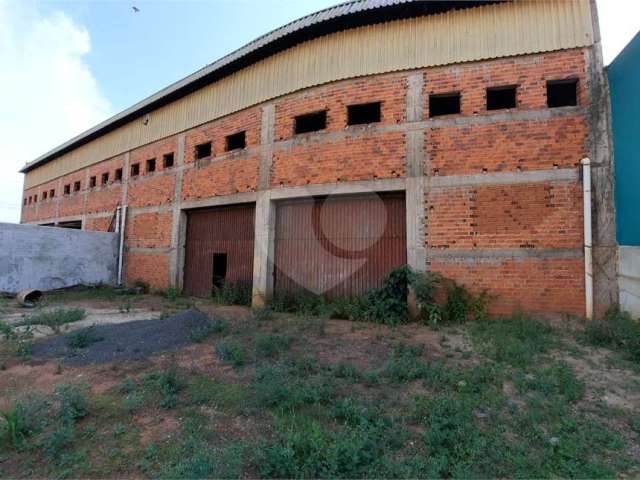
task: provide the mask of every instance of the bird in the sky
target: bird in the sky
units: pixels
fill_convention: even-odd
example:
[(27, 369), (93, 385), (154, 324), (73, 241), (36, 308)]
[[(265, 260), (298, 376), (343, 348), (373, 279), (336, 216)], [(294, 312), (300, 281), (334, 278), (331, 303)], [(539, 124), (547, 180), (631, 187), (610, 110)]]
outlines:
[(133, 11), (136, 13), (137, 13), (141, 10), (138, 7), (134, 6), (132, 6)]

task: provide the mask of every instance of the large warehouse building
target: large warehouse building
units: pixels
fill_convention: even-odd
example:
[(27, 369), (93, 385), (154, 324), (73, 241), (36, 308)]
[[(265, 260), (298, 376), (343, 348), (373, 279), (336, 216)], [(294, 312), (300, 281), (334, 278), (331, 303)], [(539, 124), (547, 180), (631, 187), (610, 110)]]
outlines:
[(590, 288), (585, 266), (584, 202), (581, 161), (588, 156), (592, 164), (594, 289), (596, 311), (617, 301), (615, 227), (613, 211), (607, 102), (595, 3), (584, 0), (442, 1), (360, 0), (338, 5), (283, 26), (135, 105), (26, 165), (22, 222), (107, 231), (118, 207), (126, 211), (124, 270), (126, 282), (145, 281), (157, 289), (174, 285), (193, 295), (207, 295), (222, 281), (250, 284), (256, 305), (273, 292), (302, 288), (329, 295), (355, 295), (376, 286), (389, 269), (407, 263), (415, 269), (436, 271), (477, 291), (487, 288), (494, 297), (492, 310), (585, 313)]

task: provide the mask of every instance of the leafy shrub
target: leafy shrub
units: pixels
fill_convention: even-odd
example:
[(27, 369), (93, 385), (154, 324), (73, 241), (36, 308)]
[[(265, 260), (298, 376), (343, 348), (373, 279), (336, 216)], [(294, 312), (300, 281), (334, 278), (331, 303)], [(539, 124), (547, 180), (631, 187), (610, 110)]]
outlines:
[(358, 381), (362, 378), (362, 374), (358, 368), (354, 365), (350, 363), (345, 362), (341, 362), (334, 366), (333, 371), (334, 377), (339, 378), (348, 379), (354, 382)]
[(176, 301), (180, 295), (180, 293), (177, 288), (173, 287), (169, 287), (167, 288), (161, 292), (161, 296), (172, 302)]
[(51, 311), (44, 311), (30, 315), (18, 323), (18, 325), (46, 325), (53, 328), (69, 323), (71, 323), (82, 320), (86, 315), (85, 310), (76, 308), (72, 309), (58, 309)]
[(506, 318), (479, 321), (474, 323), (471, 328), (472, 338), (484, 354), (496, 361), (517, 366), (524, 366), (535, 360), (536, 356), (545, 352), (557, 342), (553, 337), (553, 328), (546, 322), (520, 313)]
[(256, 340), (256, 348), (258, 353), (264, 356), (273, 357), (289, 349), (294, 340), (294, 337), (287, 335), (270, 335), (260, 334)]
[(376, 323), (391, 325), (396, 325), (408, 322), (408, 310), (407, 301), (409, 277), (411, 270), (407, 265), (393, 270), (386, 276), (382, 287), (371, 290), (366, 296), (366, 306), (364, 316), (366, 320)]
[(591, 344), (597, 346), (602, 346), (622, 351), (630, 359), (637, 362), (640, 361), (640, 322), (633, 319), (628, 313), (615, 310), (611, 310), (601, 319), (587, 322), (584, 333), (586, 341)]
[(75, 432), (73, 427), (69, 425), (64, 425), (49, 433), (45, 438), (42, 445), (45, 455), (52, 458), (59, 458), (68, 447), (72, 444), (75, 437)]
[(123, 409), (128, 413), (132, 413), (138, 410), (144, 403), (144, 396), (143, 392), (134, 391), (125, 395), (122, 404)]
[(93, 344), (97, 343), (104, 340), (104, 336), (97, 333), (95, 328), (96, 327), (92, 326), (84, 329), (82, 329), (67, 335), (66, 340), (67, 346), (71, 348), (78, 349), (83, 349), (88, 347)]
[(178, 395), (186, 386), (186, 382), (181, 378), (177, 367), (175, 363), (171, 363), (170, 365), (156, 376), (156, 384), (161, 396), (160, 403), (161, 408), (171, 409), (176, 407), (178, 400)]
[(458, 284), (454, 281), (448, 281), (446, 302), (441, 313), (442, 322), (450, 324), (461, 324), (471, 319), (480, 320), (487, 320), (487, 310), (490, 297), (486, 291), (481, 292), (478, 296), (474, 296), (464, 287)]
[(57, 416), (65, 425), (72, 425), (78, 420), (85, 417), (89, 414), (90, 405), (87, 396), (89, 386), (76, 384), (67, 384), (58, 387), (56, 390), (56, 396), (59, 403)]
[(225, 281), (222, 287), (215, 288), (212, 295), (214, 302), (227, 305), (245, 305), (247, 306), (251, 304), (251, 298), (252, 290), (251, 285), (240, 282), (235, 282)]
[(245, 347), (241, 343), (234, 341), (224, 341), (226, 342), (221, 342), (216, 345), (216, 354), (223, 362), (231, 363), (235, 367), (240, 367), (245, 364), (247, 355)]
[(8, 339), (13, 337), (13, 331), (11, 327), (5, 322), (1, 320), (0, 321), (0, 335), (4, 336), (7, 340)]
[(215, 319), (208, 322), (203, 326), (193, 329), (190, 334), (192, 341), (199, 343), (207, 339), (211, 334), (215, 333), (219, 333), (227, 331), (228, 327), (228, 322), (224, 320), (220, 319)]
[(45, 396), (37, 394), (33, 394), (14, 403), (10, 410), (4, 411), (0, 411), (0, 416), (4, 420), (4, 424), (0, 429), (0, 444), (5, 443), (14, 447), (20, 447), (26, 438), (40, 432), (47, 424), (47, 416), (51, 407), (51, 403)]

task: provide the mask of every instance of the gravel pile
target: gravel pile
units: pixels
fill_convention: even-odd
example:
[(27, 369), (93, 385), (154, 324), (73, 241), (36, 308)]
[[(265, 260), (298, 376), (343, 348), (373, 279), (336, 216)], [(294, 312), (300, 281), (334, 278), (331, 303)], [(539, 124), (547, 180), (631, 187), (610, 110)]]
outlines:
[[(209, 320), (206, 314), (196, 310), (188, 310), (178, 314), (155, 320), (146, 320), (117, 324), (101, 325), (44, 340), (38, 341), (33, 344), (32, 356), (37, 359), (62, 358), (67, 365), (78, 366), (128, 360), (139, 360), (164, 351), (180, 348), (193, 343), (191, 333), (207, 325)], [(84, 335), (91, 339), (85, 348), (75, 348), (69, 345), (77, 344), (78, 335)]]

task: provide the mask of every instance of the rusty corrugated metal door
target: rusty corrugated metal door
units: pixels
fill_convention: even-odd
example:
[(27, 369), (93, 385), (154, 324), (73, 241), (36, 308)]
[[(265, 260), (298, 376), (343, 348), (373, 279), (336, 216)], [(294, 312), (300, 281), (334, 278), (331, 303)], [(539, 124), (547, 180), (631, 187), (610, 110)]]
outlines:
[(279, 203), (277, 207), (275, 245), (275, 292), (307, 290), (330, 297), (356, 296), (381, 285), (384, 276), (395, 267), (406, 264), (406, 226), (404, 193), (374, 194), (307, 199)]
[(214, 255), (225, 255), (226, 263), (225, 267), (226, 281), (251, 287), (253, 279), (253, 266), (255, 211), (255, 204), (212, 208), (205, 210), (196, 210), (188, 213), (184, 276), (184, 289), (187, 294), (197, 296), (208, 296), (212, 294), (214, 273)]

